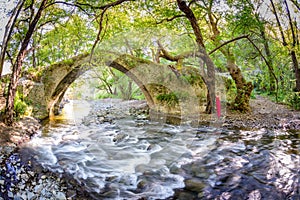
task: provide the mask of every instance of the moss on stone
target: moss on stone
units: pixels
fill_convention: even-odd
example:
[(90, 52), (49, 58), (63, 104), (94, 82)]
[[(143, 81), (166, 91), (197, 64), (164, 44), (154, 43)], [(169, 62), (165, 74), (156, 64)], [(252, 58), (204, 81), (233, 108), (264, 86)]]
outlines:
[(161, 94), (157, 95), (156, 98), (158, 101), (166, 103), (168, 106), (173, 107), (179, 103), (179, 99), (178, 98), (174, 92), (170, 92), (172, 93)]

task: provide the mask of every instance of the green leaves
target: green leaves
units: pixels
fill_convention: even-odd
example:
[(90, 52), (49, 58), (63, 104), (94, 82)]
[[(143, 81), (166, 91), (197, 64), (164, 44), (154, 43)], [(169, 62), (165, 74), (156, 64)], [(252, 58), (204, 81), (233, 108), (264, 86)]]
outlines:
[(60, 60), (64, 60), (79, 54), (86, 51), (90, 49), (95, 35), (95, 30), (93, 26), (89, 25), (88, 21), (77, 15), (73, 15), (65, 22), (44, 34), (41, 40), (41, 48), (38, 50), (37, 55), (41, 65), (48, 65), (52, 63), (56, 62)]

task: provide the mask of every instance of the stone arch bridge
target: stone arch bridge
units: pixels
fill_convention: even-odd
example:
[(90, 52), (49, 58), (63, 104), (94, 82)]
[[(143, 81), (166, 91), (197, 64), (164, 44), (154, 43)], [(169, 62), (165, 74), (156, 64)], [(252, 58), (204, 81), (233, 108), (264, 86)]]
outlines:
[(126, 54), (102, 53), (102, 55), (95, 54), (91, 58), (90, 54), (83, 54), (61, 62), (51, 65), (43, 71), (40, 82), (32, 83), (26, 95), (26, 100), (32, 105), (33, 111), (33, 116), (40, 119), (47, 119), (51, 114), (55, 113), (68, 87), (81, 75), (93, 67), (98, 65), (112, 67), (124, 73), (136, 83), (144, 95), (148, 105), (152, 113), (157, 113), (176, 116), (194, 116), (204, 111), (207, 91), (204, 83), (197, 69), (192, 67), (183, 67), (180, 71), (171, 66), (157, 64), (148, 60), (137, 58)]

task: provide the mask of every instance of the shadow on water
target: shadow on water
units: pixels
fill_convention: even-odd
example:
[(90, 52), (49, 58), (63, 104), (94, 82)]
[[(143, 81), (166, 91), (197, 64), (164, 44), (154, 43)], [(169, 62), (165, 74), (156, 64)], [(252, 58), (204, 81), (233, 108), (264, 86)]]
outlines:
[(262, 129), (258, 131), (222, 131), (217, 141), (216, 147), (208, 154), (202, 158), (186, 165), (182, 166), (183, 172), (186, 176), (185, 184), (186, 188), (177, 190), (175, 196), (169, 199), (268, 199), (272, 200), (291, 199), (300, 200), (300, 132), (279, 132)]

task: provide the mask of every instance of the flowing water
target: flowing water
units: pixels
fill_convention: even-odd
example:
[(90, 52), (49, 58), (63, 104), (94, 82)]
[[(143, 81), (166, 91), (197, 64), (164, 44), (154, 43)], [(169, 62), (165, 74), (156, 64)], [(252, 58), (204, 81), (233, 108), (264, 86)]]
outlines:
[[(128, 115), (128, 110), (118, 106), (120, 102), (108, 101), (99, 101), (93, 106), (87, 101), (76, 101), (66, 105), (63, 114), (52, 119), (44, 127), (43, 131), (32, 139), (27, 147), (31, 149), (35, 159), (44, 167), (55, 172), (68, 174), (75, 178), (94, 199), (234, 199), (300, 199), (300, 145), (300, 132), (271, 131), (264, 129), (255, 131), (235, 130), (228, 130), (210, 127), (193, 127), (187, 124), (173, 125), (150, 121), (141, 116), (135, 117)], [(90, 111), (95, 114), (87, 117)]]

